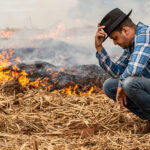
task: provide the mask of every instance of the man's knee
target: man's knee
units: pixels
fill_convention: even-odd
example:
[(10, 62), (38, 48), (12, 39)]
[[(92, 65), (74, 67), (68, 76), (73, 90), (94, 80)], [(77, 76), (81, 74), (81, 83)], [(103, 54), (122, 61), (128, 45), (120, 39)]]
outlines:
[(126, 78), (123, 82), (123, 86), (122, 86), (124, 90), (126, 93), (127, 94), (131, 92), (135, 92), (134, 91), (136, 92), (136, 88), (138, 88), (138, 84), (137, 81), (138, 81), (136, 77), (130, 77)]
[(119, 80), (119, 79), (110, 78), (106, 80), (105, 81), (103, 85), (103, 89), (104, 91), (107, 96), (112, 98), (112, 91), (114, 94), (114, 92), (117, 88)]
[(110, 87), (112, 82), (112, 78), (110, 78), (106, 80), (105, 81), (103, 84), (103, 88), (104, 92), (108, 90)]

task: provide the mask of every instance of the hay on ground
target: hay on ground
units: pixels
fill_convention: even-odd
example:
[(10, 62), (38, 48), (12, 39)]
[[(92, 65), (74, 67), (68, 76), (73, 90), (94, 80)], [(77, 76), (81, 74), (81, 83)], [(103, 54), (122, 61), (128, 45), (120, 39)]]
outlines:
[[(111, 100), (102, 93), (85, 96), (81, 96), (67, 95), (61, 94), (61, 91), (47, 92), (41, 90), (35, 89), (23, 91), (17, 85), (12, 91), (11, 86), (2, 86), (0, 93), (0, 150), (28, 150), (32, 149), (37, 150), (76, 150), (80, 149), (89, 150), (104, 150), (102, 149), (111, 150), (120, 150), (125, 149), (130, 150), (137, 149), (150, 149), (150, 134), (144, 134), (144, 130), (146, 126), (146, 122), (140, 119), (124, 108), (119, 109), (117, 105)], [(16, 87), (19, 88), (19, 92), (14, 92)], [(10, 94), (6, 95), (7, 91)]]

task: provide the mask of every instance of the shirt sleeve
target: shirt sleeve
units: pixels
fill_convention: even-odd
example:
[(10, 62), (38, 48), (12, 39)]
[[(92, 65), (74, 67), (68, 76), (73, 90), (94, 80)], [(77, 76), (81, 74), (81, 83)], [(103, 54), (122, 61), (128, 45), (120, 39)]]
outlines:
[(143, 32), (138, 35), (135, 40), (135, 46), (129, 62), (128, 65), (121, 76), (120, 75), (119, 86), (123, 87), (122, 86), (122, 83), (127, 77), (132, 76), (141, 76), (142, 74), (142, 72), (146, 66), (150, 58), (150, 33), (149, 35), (150, 29), (148, 28), (145, 32), (144, 34)]
[(114, 63), (110, 58), (107, 53), (105, 49), (103, 48), (100, 53), (96, 52), (96, 57), (97, 57), (99, 61), (99, 65), (108, 73), (114, 78), (119, 78), (119, 77), (124, 71), (128, 63), (128, 52), (126, 51), (124, 51), (122, 55), (118, 60), (118, 61)]

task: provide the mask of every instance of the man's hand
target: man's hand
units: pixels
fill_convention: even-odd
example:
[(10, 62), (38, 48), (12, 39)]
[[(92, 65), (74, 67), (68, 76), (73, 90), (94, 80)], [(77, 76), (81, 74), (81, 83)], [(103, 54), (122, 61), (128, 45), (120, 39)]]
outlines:
[(116, 101), (122, 108), (124, 105), (127, 105), (127, 102), (126, 95), (122, 87), (119, 86), (117, 90)]
[(105, 28), (105, 26), (99, 26), (98, 24), (98, 29), (95, 36), (95, 47), (99, 53), (103, 48), (102, 44), (105, 38), (106, 33), (103, 31), (101, 30)]

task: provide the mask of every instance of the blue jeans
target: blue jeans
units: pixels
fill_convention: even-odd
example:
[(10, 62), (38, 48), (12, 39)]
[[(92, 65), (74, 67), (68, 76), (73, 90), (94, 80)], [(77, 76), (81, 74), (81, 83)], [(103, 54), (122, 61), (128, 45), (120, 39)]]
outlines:
[[(127, 105), (124, 106), (132, 112), (139, 117), (144, 120), (150, 120), (150, 79), (142, 77), (129, 77), (123, 81), (123, 88), (126, 94), (127, 98)], [(103, 85), (103, 89), (105, 93), (107, 96), (115, 101), (116, 101), (116, 96), (119, 79), (115, 79), (111, 78), (105, 81)]]

